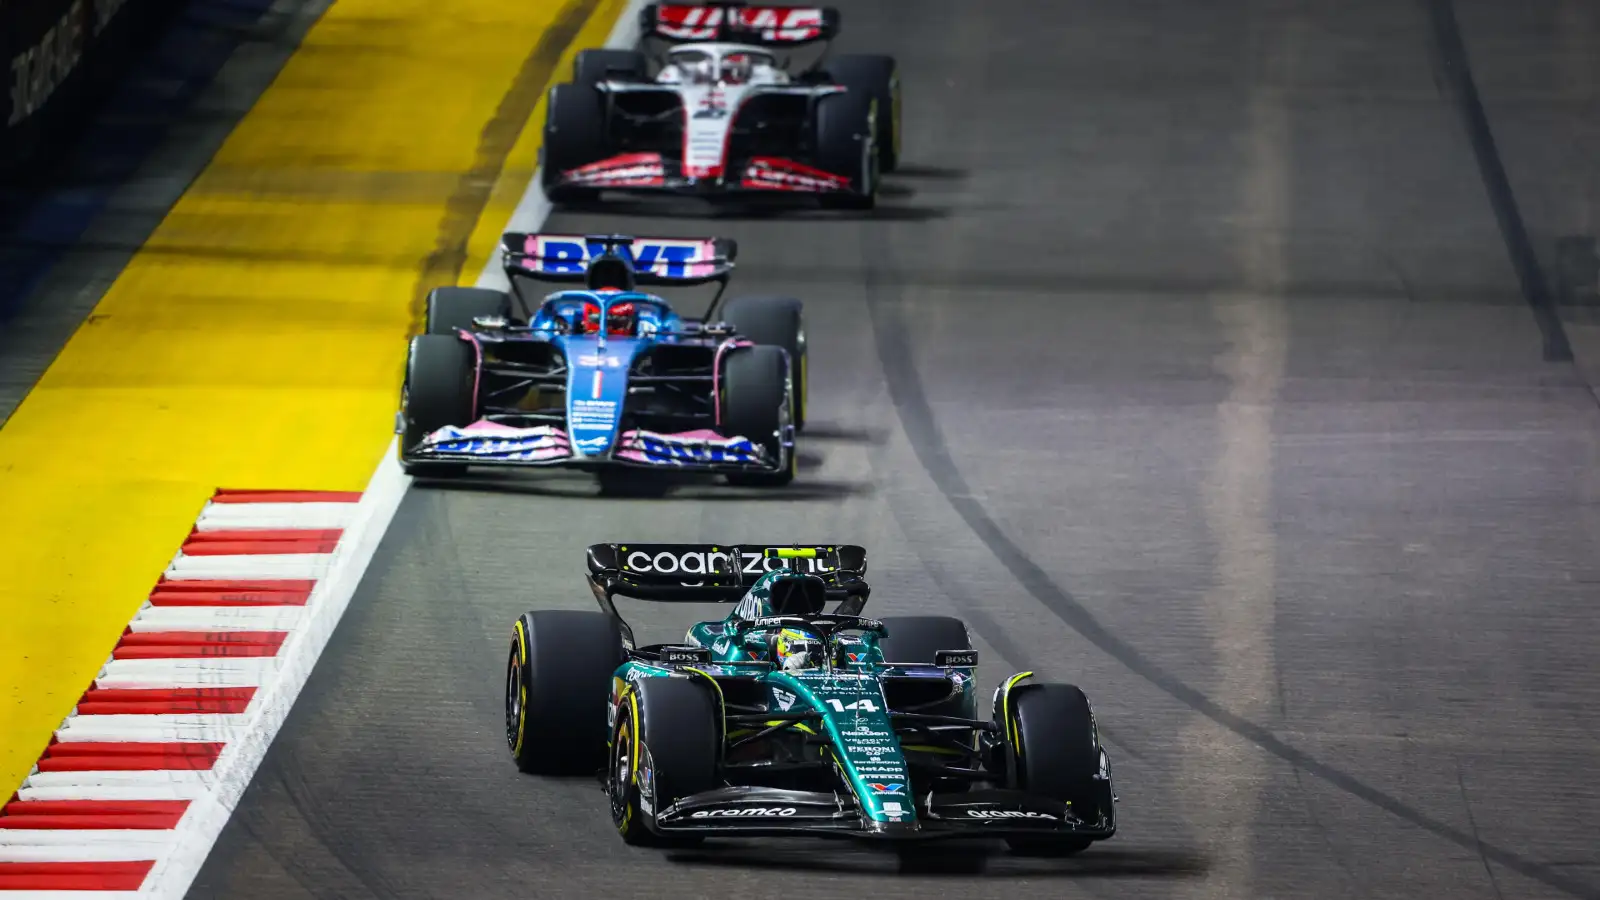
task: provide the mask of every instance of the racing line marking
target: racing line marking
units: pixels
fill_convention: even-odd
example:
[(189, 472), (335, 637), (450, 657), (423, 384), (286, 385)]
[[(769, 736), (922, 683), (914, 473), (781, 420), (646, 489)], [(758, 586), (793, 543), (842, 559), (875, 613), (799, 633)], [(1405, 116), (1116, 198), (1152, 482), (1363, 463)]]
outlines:
[[(335, 630), (412, 480), (400, 470), (392, 442), (364, 492), (218, 490), (200, 513), (194, 528), (95, 678), (11, 800), (0, 807), (0, 900), (182, 900)], [(551, 211), (536, 172), (504, 230), (537, 231)], [(642, 0), (629, 0), (606, 42), (607, 48), (635, 45)], [(498, 247), (476, 282), (479, 287), (506, 287)]]

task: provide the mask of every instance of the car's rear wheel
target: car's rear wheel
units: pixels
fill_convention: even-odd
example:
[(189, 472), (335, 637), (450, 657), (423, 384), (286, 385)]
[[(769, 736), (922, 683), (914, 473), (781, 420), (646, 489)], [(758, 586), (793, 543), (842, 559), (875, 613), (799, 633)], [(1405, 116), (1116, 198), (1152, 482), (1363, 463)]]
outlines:
[(718, 430), (726, 437), (744, 437), (765, 449), (770, 459), (784, 459), (783, 468), (776, 472), (735, 473), (727, 476), (730, 484), (745, 486), (780, 486), (790, 483), (795, 476), (797, 462), (792, 448), (783, 448), (781, 436), (783, 428), (792, 418), (793, 394), (789, 386), (789, 367), (783, 349), (770, 344), (732, 349), (724, 358), (720, 389), (721, 419)]
[(425, 334), (412, 338), (402, 393), (402, 432), (400, 449), (402, 465), (407, 474), (433, 476), (457, 474), (466, 468), (460, 463), (408, 461), (404, 454), (430, 434), (446, 426), (464, 427), (474, 421), (477, 366), (476, 353), (468, 342), (449, 334)]
[(833, 208), (865, 210), (874, 208), (877, 199), (879, 163), (874, 140), (877, 102), (871, 94), (852, 92), (823, 96), (818, 102), (816, 116), (816, 140), (818, 165), (824, 170), (850, 179), (849, 190), (821, 195), (822, 205)]
[(645, 55), (638, 51), (598, 48), (581, 50), (575, 57), (573, 83), (590, 86), (611, 79), (627, 81), (643, 81), (646, 75), (647, 63)]
[(803, 430), (807, 408), (807, 345), (802, 302), (796, 298), (776, 297), (739, 297), (729, 301), (721, 317), (734, 326), (737, 332), (755, 343), (780, 346), (789, 353), (790, 376), (794, 397), (793, 423), (796, 431)]
[(719, 713), (710, 687), (699, 678), (655, 677), (636, 680), (621, 700), (611, 738), (609, 780), (613, 822), (626, 843), (637, 845), (679, 845), (696, 841), (695, 836), (666, 838), (653, 831), (656, 815), (678, 800), (719, 787), (718, 764), (720, 750)]
[(871, 95), (876, 101), (877, 154), (881, 172), (891, 172), (897, 167), (900, 154), (901, 141), (900, 82), (895, 58), (887, 55), (848, 55), (836, 57), (828, 63), (828, 74), (838, 83), (853, 91)]
[(454, 335), (458, 329), (471, 331), (475, 319), (485, 317), (508, 317), (510, 310), (509, 296), (505, 292), (483, 288), (439, 287), (430, 292), (426, 301), (425, 334)]
[(505, 700), (507, 739), (513, 758), (521, 771), (536, 774), (595, 774), (604, 768), (607, 755), (607, 706), (613, 674), (625, 659), (620, 634), (615, 623), (601, 612), (544, 610), (525, 613), (515, 625), (508, 659)]
[[(1069, 803), (1068, 811), (1087, 822), (1112, 815), (1112, 790), (1109, 781), (1099, 780), (1102, 750), (1090, 704), (1080, 688), (1066, 684), (1026, 684), (1014, 688), (1009, 696), (1009, 713), (1016, 738), (1012, 746), (1017, 766), (1017, 789)], [(1040, 834), (1008, 837), (1006, 842), (1013, 850), (1033, 855), (1064, 856), (1080, 852), (1092, 844), (1092, 839), (1068, 834)]]
[(941, 616), (897, 616), (882, 618), (887, 634), (878, 641), (885, 664), (918, 664), (931, 665), (935, 663), (935, 654), (939, 651), (973, 649), (966, 624), (957, 618)]

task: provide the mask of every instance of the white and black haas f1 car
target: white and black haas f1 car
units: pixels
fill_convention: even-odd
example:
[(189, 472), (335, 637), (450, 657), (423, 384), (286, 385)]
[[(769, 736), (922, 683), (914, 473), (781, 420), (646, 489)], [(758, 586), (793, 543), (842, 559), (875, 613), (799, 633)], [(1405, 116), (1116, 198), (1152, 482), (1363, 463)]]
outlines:
[[(826, 44), (839, 30), (840, 14), (832, 8), (775, 7), (718, 1), (707, 5), (649, 5), (641, 12), (642, 50), (589, 49), (576, 55), (573, 82), (553, 86), (548, 99), (542, 154), (542, 186), (553, 204), (597, 201), (602, 192), (667, 193), (707, 197), (813, 197), (825, 207), (868, 210), (876, 204), (880, 174), (895, 169), (900, 149), (900, 89), (895, 58), (882, 55), (827, 55)], [(819, 45), (825, 49), (808, 63), (797, 62), (792, 54)]]

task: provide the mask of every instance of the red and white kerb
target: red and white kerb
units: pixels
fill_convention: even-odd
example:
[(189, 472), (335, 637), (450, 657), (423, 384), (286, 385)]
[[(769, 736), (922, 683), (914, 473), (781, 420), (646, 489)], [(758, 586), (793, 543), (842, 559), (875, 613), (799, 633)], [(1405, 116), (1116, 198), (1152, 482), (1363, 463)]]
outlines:
[(277, 679), (285, 646), (317, 612), (318, 584), (328, 574), (362, 495), (356, 492), (224, 491), (211, 498), (181, 549), (117, 643), (111, 655), (13, 797), (0, 810), (0, 900), (47, 897), (133, 897), (185, 842), (180, 827), (201, 805), (215, 806), (221, 784), (248, 780), (263, 747), (243, 754), (241, 744), (260, 737), (258, 696)]

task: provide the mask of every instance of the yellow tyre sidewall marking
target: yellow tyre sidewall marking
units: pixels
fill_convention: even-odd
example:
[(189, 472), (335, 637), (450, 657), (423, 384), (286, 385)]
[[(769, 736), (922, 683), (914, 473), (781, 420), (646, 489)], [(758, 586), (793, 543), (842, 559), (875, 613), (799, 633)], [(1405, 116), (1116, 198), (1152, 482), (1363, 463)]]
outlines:
[[(0, 433), (0, 569), (10, 576), (0, 649), (0, 789), (14, 789), (94, 676), (216, 487), (362, 490), (390, 442), (419, 273), (431, 271), (467, 175), (486, 170), (480, 136), (546, 33), (572, 16), (573, 2), (454, 0), (447, 8), (422, 0), (339, 0), (318, 22), (272, 84), (134, 258)], [(533, 169), (542, 123), (542, 100), (504, 160), (469, 232), (461, 278), (473, 282)], [(549, 75), (565, 79), (577, 48), (602, 45), (625, 0), (578, 0), (594, 10)]]

